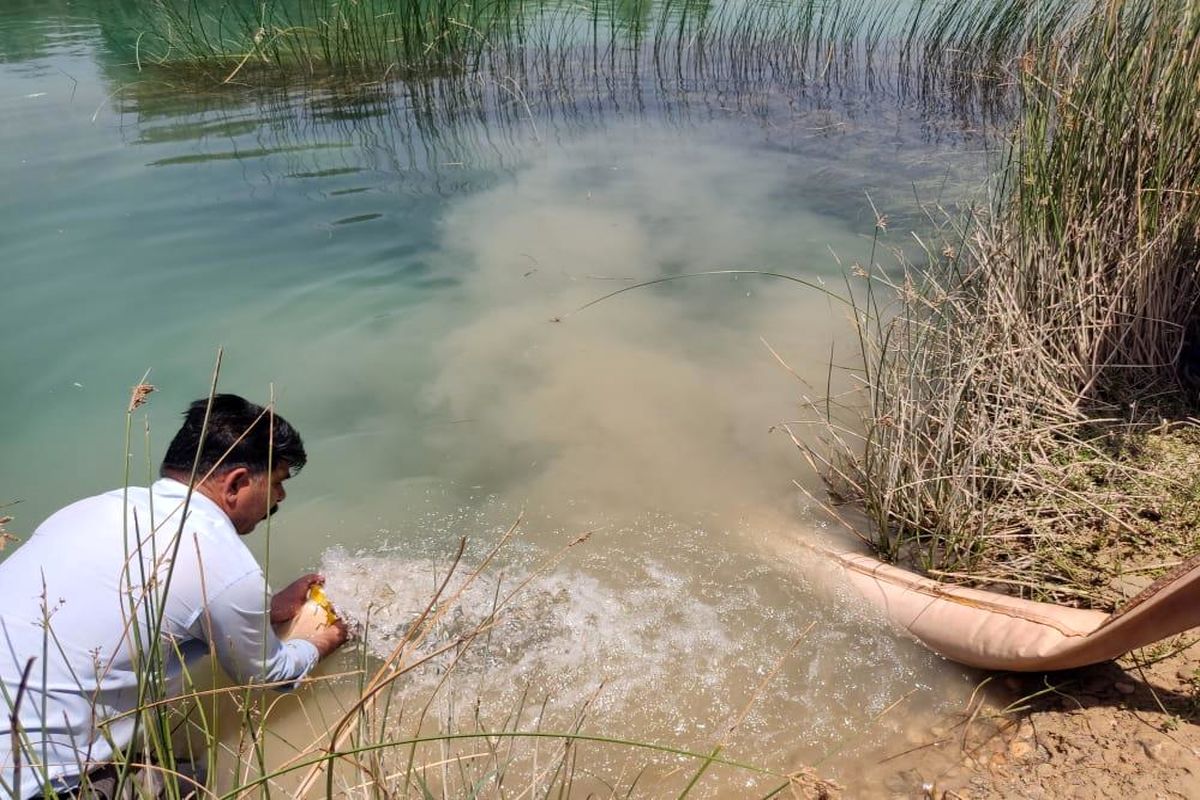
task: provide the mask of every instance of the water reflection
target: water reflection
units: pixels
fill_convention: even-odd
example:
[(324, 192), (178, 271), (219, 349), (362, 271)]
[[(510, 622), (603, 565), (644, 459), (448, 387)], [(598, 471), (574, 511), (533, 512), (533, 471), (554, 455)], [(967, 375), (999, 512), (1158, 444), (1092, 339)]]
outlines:
[[(604, 93), (579, 92), (576, 87), (542, 88), (515, 95), (513, 87), (480, 79), (446, 92), (438, 83), (242, 92), (200, 98), (200, 111), (183, 103), (175, 87), (152, 83), (132, 84), (119, 94), (119, 112), (136, 120), (129, 140), (140, 145), (195, 139), (204, 149), (149, 161), (150, 166), (168, 166), (226, 159), (248, 161), (282, 153), (289, 155), (287, 177), (306, 180), (327, 179), (329, 197), (392, 188), (416, 197), (428, 193), (447, 198), (487, 185), (521, 165), (532, 147), (548, 148), (600, 130), (640, 125), (686, 130), (705, 126), (752, 129), (762, 146), (824, 162), (812, 174), (800, 175), (783, 191), (801, 194), (826, 213), (863, 219), (868, 212), (867, 191), (899, 228), (924, 229), (929, 223), (918, 203), (949, 202), (981, 174), (980, 159), (966, 150), (981, 143), (971, 131), (928, 118), (906, 106), (867, 103), (867, 95), (849, 95), (834, 103), (827, 95), (791, 94), (787, 87), (771, 84), (729, 92), (666, 86), (628, 76), (620, 82), (607, 81)], [(345, 176), (354, 174), (358, 183), (346, 186)]]

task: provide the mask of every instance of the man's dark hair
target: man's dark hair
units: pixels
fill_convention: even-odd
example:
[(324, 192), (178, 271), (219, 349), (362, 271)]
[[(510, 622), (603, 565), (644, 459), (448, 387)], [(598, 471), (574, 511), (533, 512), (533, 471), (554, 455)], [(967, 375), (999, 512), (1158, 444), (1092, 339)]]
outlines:
[[(300, 435), (284, 418), (233, 394), (213, 395), (210, 413), (208, 397), (192, 402), (184, 415), (184, 423), (169, 445), (159, 472), (165, 476), (172, 472), (191, 473), (194, 461), (197, 467), (196, 478), (202, 478), (215, 468), (217, 473), (243, 466), (256, 475), (267, 472), (269, 464), (274, 467), (285, 461), (291, 474), (295, 475), (306, 463), (307, 457)], [(206, 411), (208, 415), (207, 430), (201, 443)]]

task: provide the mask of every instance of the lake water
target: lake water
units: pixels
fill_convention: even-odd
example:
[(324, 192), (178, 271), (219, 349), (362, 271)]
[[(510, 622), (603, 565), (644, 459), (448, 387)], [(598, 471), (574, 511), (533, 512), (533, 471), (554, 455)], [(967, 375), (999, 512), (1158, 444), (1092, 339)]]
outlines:
[[(727, 756), (784, 772), (812, 764), (863, 796), (893, 792), (900, 762), (879, 763), (962, 710), (977, 678), (890, 633), (802, 557), (796, 541), (832, 535), (794, 482), (821, 491), (789, 437), (775, 426), (803, 417), (801, 397), (823, 394), (830, 363), (852, 366), (856, 348), (842, 305), (810, 287), (746, 274), (693, 278), (632, 290), (578, 310), (618, 288), (685, 273), (738, 268), (786, 273), (840, 292), (848, 266), (870, 258), (877, 211), (890, 217), (885, 246), (907, 247), (923, 203), (967, 197), (978, 188), (984, 158), (974, 137), (891, 97), (802, 88), (773, 80), (676, 87), (629, 75), (607, 76), (604, 92), (555, 93), (484, 75), (469, 98), (398, 82), (367, 87), (254, 90), (183, 81), (178, 74), (139, 70), (129, 57), (131, 5), (93, 1), (6, 3), (0, 13), (0, 376), (0, 502), (15, 499), (13, 532), (27, 532), (60, 504), (121, 484), (127, 392), (147, 371), (159, 390), (135, 420), (134, 480), (147, 477), (146, 454), (156, 463), (186, 403), (205, 394), (218, 347), (225, 347), (220, 388), (264, 402), (272, 396), (305, 438), (311, 459), (271, 528), (270, 572), (277, 584), (306, 569), (324, 569), (335, 603), (376, 623), (366, 649), (379, 656), (427, 598), (463, 536), (472, 566), (519, 516), (518, 534), (463, 599), (446, 636), (482, 621), (498, 593), (533, 576), (478, 656), (464, 659), (451, 695), (497, 720), (525, 698), (542, 730), (565, 730), (586, 706), (588, 731), (706, 752), (728, 737)], [(600, 781), (632, 781), (642, 755), (607, 750), (580, 758)], [(705, 777), (697, 793), (732, 797), (769, 783), (725, 767)], [(640, 792), (679, 791), (679, 776), (664, 766)], [(587, 531), (592, 537), (543, 569), (549, 556)], [(412, 697), (429, 690), (433, 674), (412, 677)], [(723, 730), (749, 704), (749, 714), (731, 737)], [(264, 556), (267, 536), (257, 533), (250, 545)]]

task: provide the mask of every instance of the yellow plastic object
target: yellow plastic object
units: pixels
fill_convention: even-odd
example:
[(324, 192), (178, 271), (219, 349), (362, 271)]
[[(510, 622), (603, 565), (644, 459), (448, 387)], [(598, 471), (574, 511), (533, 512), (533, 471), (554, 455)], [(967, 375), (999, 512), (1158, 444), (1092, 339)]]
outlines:
[(314, 584), (309, 587), (307, 595), (307, 600), (313, 603), (323, 610), (326, 616), (325, 621), (326, 625), (333, 625), (338, 619), (337, 614), (331, 602), (325, 592), (322, 585), (318, 584)]

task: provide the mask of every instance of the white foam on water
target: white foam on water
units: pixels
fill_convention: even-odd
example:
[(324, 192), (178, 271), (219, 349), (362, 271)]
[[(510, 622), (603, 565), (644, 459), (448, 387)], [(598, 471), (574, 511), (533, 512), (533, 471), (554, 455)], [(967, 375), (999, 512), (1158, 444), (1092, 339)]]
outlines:
[[(545, 552), (519, 542), (463, 589), (463, 581), (479, 561), (474, 552), (460, 565), (441, 597), (454, 598), (408, 660), (429, 654), (486, 625), (496, 599), (529, 581), (497, 615), (497, 623), (462, 652), (452, 651), (406, 678), (399, 695), (420, 705), (442, 681), (449, 681), (435, 707), (439, 717), (462, 715), (454, 724), (466, 727), (478, 717), (498, 721), (522, 704), (539, 712), (525, 720), (525, 728), (566, 729), (585, 707), (590, 731), (705, 750), (720, 740), (733, 720), (742, 719), (730, 742), (731, 751), (785, 770), (835, 752), (829, 770), (895, 730), (895, 724), (874, 718), (904, 696), (908, 723), (942, 709), (954, 676), (938, 672), (935, 659), (866, 617), (841, 589), (828, 589), (788, 566), (768, 564), (748, 550), (743, 532), (718, 525), (683, 525), (662, 517), (647, 516), (606, 528), (546, 571), (533, 573)], [(330, 596), (344, 615), (366, 627), (365, 647), (374, 657), (385, 658), (429, 603), (448, 566), (448, 558), (429, 558), (424, 546), (396, 544), (353, 551), (331, 548), (322, 561)]]

